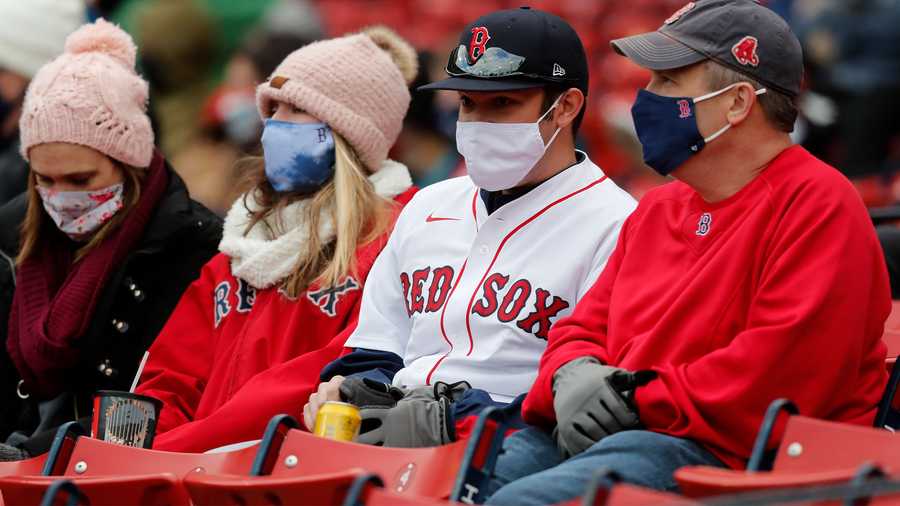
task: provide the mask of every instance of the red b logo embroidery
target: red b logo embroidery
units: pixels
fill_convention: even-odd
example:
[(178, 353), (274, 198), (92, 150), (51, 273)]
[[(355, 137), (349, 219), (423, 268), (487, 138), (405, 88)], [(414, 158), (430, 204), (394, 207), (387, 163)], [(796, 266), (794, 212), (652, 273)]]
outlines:
[(696, 231), (696, 235), (702, 237), (707, 235), (710, 231), (711, 226), (712, 218), (711, 214), (707, 212), (702, 214), (698, 222), (698, 226)]
[(483, 27), (474, 27), (472, 30), (472, 37), (469, 46), (469, 54), (468, 54), (470, 61), (474, 64), (485, 52), (487, 42), (491, 39), (487, 28), (482, 26)]
[(750, 36), (746, 36), (732, 47), (732, 53), (737, 61), (741, 64), (757, 67), (759, 63), (759, 58), (757, 53), (758, 41), (755, 37)]
[(679, 107), (679, 118), (683, 119), (691, 117), (692, 113), (689, 101), (685, 99), (680, 99), (677, 103)]

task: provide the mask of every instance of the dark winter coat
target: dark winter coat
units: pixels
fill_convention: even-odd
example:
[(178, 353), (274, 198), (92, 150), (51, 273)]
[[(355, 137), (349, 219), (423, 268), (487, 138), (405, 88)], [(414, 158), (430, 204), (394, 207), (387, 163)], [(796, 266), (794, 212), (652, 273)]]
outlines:
[(17, 390), (20, 378), (6, 351), (9, 315), (15, 286), (12, 260), (18, 250), (18, 230), (26, 212), (26, 199), (24, 193), (0, 209), (0, 274), (0, 375), (0, 438), (36, 454), (48, 450), (53, 429), (67, 421), (91, 417), (92, 394), (98, 390), (128, 390), (142, 356), (163, 327), (183, 292), (198, 276), (201, 268), (216, 253), (222, 227), (221, 219), (200, 204), (191, 200), (183, 182), (168, 165), (169, 183), (137, 247), (111, 275), (98, 302), (87, 333), (79, 340), (83, 350), (79, 365), (71, 371), (70, 390), (51, 402), (22, 399)]

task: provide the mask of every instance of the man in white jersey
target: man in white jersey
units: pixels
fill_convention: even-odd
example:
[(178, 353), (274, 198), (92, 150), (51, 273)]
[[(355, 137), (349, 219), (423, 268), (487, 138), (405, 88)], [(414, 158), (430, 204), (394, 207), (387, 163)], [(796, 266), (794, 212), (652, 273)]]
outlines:
[(386, 246), (372, 268), (364, 290), (358, 327), (345, 345), (353, 351), (323, 369), (321, 386), (304, 408), (305, 424), (312, 428), (318, 408), (328, 400), (343, 400), (362, 406), (364, 422), (360, 441), (391, 446), (424, 446), (450, 442), (467, 430), (465, 419), (485, 406), (509, 403), (531, 388), (551, 324), (570, 313), (601, 272), (616, 242), (620, 227), (636, 203), (581, 152), (575, 150), (575, 135), (584, 112), (588, 81), (587, 59), (579, 37), (563, 19), (545, 12), (526, 8), (489, 13), (466, 27), (447, 64), (448, 79), (419, 88), (457, 90), (460, 101), (457, 143), (470, 175), (438, 183), (421, 190), (404, 209)]

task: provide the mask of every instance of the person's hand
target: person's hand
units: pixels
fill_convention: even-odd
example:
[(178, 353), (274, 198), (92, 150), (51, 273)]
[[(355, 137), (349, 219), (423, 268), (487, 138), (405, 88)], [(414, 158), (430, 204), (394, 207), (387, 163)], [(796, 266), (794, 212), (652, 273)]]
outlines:
[(320, 383), (317, 392), (312, 394), (303, 409), (303, 417), (305, 425), (310, 432), (314, 431), (316, 416), (318, 411), (323, 404), (330, 401), (341, 401), (339, 389), (345, 378), (342, 376), (335, 376), (327, 382)]
[(657, 376), (653, 371), (641, 371), (633, 373), (624, 369), (604, 365), (592, 357), (584, 357), (572, 361), (557, 370), (553, 377), (554, 409), (556, 413), (557, 425), (554, 435), (561, 453), (567, 458), (579, 454), (601, 439), (614, 433), (638, 427), (641, 421), (632, 401), (635, 389), (647, 383)]

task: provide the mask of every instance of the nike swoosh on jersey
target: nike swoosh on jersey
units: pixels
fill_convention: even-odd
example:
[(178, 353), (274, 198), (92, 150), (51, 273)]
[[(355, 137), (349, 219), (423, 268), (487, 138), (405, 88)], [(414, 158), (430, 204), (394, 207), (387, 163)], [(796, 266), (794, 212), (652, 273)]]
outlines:
[(461, 219), (460, 218), (438, 217), (434, 217), (432, 212), (425, 220), (427, 224), (428, 223), (442, 221), (458, 221)]

